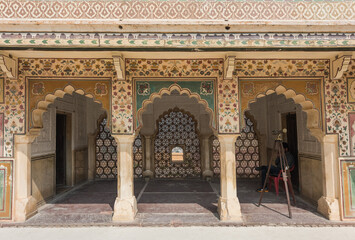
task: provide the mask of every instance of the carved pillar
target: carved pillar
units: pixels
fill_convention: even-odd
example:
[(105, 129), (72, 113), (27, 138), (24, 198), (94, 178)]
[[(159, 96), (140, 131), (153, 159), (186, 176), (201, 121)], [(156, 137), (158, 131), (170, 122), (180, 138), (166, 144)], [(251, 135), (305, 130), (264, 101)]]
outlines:
[(267, 166), (269, 157), (268, 158), (268, 153), (267, 142), (268, 138), (267, 135), (263, 134), (261, 134), (257, 137), (259, 137), (258, 142), (259, 142), (259, 146), (260, 166), (265, 165)]
[(133, 159), (133, 144), (135, 137), (134, 135), (115, 135), (114, 137), (117, 143), (117, 151), (118, 155), (117, 166), (117, 197), (115, 202), (114, 207), (113, 221), (133, 221), (137, 212), (137, 204), (136, 199), (134, 195)]
[(154, 170), (154, 166), (152, 150), (152, 136), (145, 136), (145, 149), (144, 147), (145, 153), (145, 170), (143, 173), (143, 177), (146, 177), (153, 178), (154, 174), (153, 175)]
[(325, 135), (321, 141), (322, 147), (322, 151), (323, 183), (323, 195), (318, 201), (318, 212), (319, 212), (330, 220), (340, 220), (339, 196), (340, 194), (340, 184), (339, 182), (340, 178), (339, 174), (338, 153), (338, 135)]
[(24, 221), (33, 215), (37, 212), (37, 201), (31, 194), (32, 179), (31, 174), (31, 144), (40, 133), (40, 129), (33, 129), (26, 135), (15, 135), (15, 173), (14, 184), (15, 188), (14, 195), (15, 208), (14, 219), (16, 221)]
[(210, 145), (209, 136), (202, 136), (201, 143), (201, 149), (202, 165), (203, 169), (202, 170), (202, 175), (204, 179), (207, 178), (211, 178), (213, 177), (213, 173), (211, 170), (211, 164), (210, 149), (213, 147), (210, 147)]
[(236, 221), (242, 221), (242, 219), (239, 201), (237, 197), (236, 174), (235, 151), (235, 141), (239, 135), (219, 135), (218, 138), (220, 142), (221, 153), (221, 171), (220, 175), (221, 195), (218, 202), (218, 212), (222, 221), (229, 221), (227, 220)]
[(88, 180), (94, 180), (95, 176), (96, 164), (96, 148), (95, 150), (96, 144), (96, 134), (92, 134), (88, 135)]

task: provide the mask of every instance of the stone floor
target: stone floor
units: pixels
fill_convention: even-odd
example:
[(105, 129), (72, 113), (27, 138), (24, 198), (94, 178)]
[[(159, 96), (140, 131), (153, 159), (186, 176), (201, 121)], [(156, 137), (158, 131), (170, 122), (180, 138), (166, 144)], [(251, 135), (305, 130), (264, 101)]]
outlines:
[(64, 194), (53, 202), (42, 207), (37, 214), (22, 224), (15, 224), (19, 226), (90, 226), (94, 225), (155, 226), (214, 226), (245, 225), (249, 226), (262, 225), (300, 225), (304, 226), (331, 225), (341, 225), (345, 223), (330, 222), (317, 213), (315, 207), (303, 201), (300, 197), (296, 195), (296, 206), (292, 206), (293, 219), (288, 218), (288, 209), (283, 191), (278, 198), (274, 192), (265, 193), (260, 207), (255, 206), (261, 194), (255, 191), (259, 184), (258, 180), (247, 180), (239, 179), (238, 184), (238, 194), (244, 222), (220, 222), (217, 213), (217, 203), (219, 191), (219, 182), (210, 182), (198, 180), (155, 180), (147, 182), (141, 181), (135, 181), (134, 191), (138, 204), (138, 214), (135, 222), (125, 223), (116, 223), (111, 221), (116, 193), (116, 181), (101, 181), (91, 182)]

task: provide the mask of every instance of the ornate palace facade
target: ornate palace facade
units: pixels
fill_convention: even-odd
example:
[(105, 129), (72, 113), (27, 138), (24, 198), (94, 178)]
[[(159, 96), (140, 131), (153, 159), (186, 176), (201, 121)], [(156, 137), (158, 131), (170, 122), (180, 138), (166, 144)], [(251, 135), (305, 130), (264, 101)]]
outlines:
[(255, 167), (267, 162), (273, 143), (272, 131), (291, 126), (286, 114), (293, 114), (297, 131), (293, 137), (297, 143), (297, 187), (301, 196), (316, 205), (320, 213), (330, 220), (355, 220), (355, 52), (355, 2), (350, 0), (338, 1), (288, 1), (166, 0), (137, 1), (55, 0), (44, 1), (18, 0), (0, 0), (0, 221), (24, 221), (35, 214), (38, 208), (54, 196), (60, 187), (73, 186), (86, 181), (101, 178), (117, 178), (118, 188), (113, 217), (114, 221), (134, 220), (138, 206), (133, 190), (133, 178), (220, 178), (221, 190), (217, 209), (221, 220), (242, 220), (236, 185), (237, 177), (258, 178)]

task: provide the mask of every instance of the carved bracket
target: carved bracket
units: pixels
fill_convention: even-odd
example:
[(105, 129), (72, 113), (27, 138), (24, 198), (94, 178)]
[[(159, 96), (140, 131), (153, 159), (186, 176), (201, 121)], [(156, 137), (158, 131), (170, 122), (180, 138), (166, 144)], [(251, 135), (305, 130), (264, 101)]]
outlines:
[(113, 57), (114, 64), (117, 74), (118, 81), (119, 80), (123, 80), (125, 79), (124, 66), (124, 59), (122, 54), (115, 54), (111, 56)]
[(17, 61), (14, 59), (10, 57), (3, 54), (0, 54), (0, 66), (1, 70), (5, 73), (7, 77), (11, 79), (15, 79), (17, 76), (16, 72), (17, 73), (16, 69)]
[(233, 74), (235, 67), (235, 56), (233, 55), (227, 55), (224, 62), (224, 79), (229, 80), (231, 80), (233, 78)]
[(332, 61), (332, 78), (335, 79), (340, 79), (342, 78), (344, 73), (347, 71), (351, 60), (352, 54), (350, 53), (344, 53), (344, 54), (336, 56), (335, 58), (336, 59)]

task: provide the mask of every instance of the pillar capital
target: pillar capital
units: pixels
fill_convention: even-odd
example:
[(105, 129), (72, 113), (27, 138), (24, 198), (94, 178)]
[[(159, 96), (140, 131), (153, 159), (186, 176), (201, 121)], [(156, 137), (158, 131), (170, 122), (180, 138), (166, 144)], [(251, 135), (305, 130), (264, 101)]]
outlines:
[(241, 134), (220, 134), (217, 136), (220, 143), (224, 142), (222, 143), (235, 143), (237, 139), (240, 135)]
[(134, 141), (136, 136), (134, 135), (112, 135), (112, 138), (113, 136), (117, 143), (118, 144), (133, 144)]
[(15, 135), (15, 144), (31, 144), (40, 134), (41, 128), (33, 128), (25, 135)]

